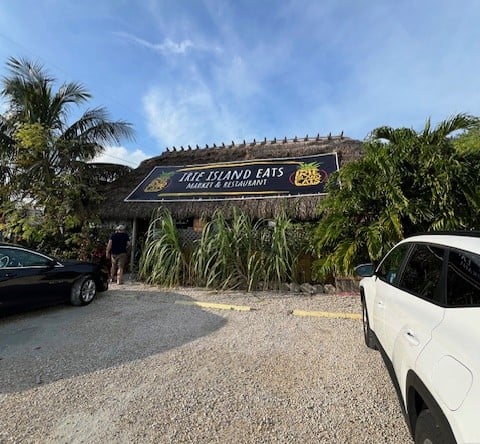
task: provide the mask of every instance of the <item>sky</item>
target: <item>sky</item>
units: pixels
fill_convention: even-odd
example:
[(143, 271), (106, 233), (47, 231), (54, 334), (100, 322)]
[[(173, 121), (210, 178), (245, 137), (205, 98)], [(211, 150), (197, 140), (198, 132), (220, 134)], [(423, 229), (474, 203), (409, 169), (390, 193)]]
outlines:
[(457, 113), (480, 114), (480, 0), (62, 0), (0, 0), (0, 79), (9, 74), (5, 64), (9, 57), (24, 58), (41, 64), (60, 84), (73, 81), (81, 83), (94, 96), (86, 105), (71, 111), (70, 119), (78, 118), (87, 108), (106, 107), (112, 120), (122, 120), (132, 123), (135, 133), (135, 140), (122, 140), (121, 146), (108, 146), (98, 161), (123, 164), (135, 167), (144, 159), (160, 155), (166, 148), (205, 145), (311, 135), (340, 134), (363, 141), (373, 129), (384, 125), (421, 130), (429, 117), (435, 124)]

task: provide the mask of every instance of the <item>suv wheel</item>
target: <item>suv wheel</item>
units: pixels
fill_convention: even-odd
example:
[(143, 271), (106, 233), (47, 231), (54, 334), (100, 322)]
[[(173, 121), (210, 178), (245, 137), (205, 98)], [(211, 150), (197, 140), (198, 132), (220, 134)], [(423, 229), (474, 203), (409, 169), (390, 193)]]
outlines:
[(370, 328), (367, 308), (366, 305), (365, 300), (366, 299), (362, 298), (362, 317), (364, 337), (365, 342), (366, 346), (372, 349), (377, 349), (376, 341), (375, 340), (374, 334)]
[(429, 409), (424, 409), (426, 410), (422, 410), (417, 419), (415, 430), (415, 444), (446, 444), (450, 441), (446, 441), (444, 436), (442, 436), (439, 425), (436, 422), (434, 417)]

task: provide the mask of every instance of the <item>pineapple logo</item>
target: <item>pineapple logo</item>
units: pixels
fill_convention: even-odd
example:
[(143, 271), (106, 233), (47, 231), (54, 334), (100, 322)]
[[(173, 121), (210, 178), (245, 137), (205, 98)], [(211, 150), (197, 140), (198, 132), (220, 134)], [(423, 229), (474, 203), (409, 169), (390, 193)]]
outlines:
[(145, 192), (156, 192), (161, 191), (167, 187), (168, 186), (170, 177), (175, 173), (171, 172), (164, 172), (158, 177), (151, 181), (144, 189)]
[(316, 162), (312, 162), (310, 163), (303, 163), (299, 165), (294, 177), (294, 182), (295, 186), (310, 186), (319, 185), (322, 181), (322, 176), (319, 170), (319, 164)]

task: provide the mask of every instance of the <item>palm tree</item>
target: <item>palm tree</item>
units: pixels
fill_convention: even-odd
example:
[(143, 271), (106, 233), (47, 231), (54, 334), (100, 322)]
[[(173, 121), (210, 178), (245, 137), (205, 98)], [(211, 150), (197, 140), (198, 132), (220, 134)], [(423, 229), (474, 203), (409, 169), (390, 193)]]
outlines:
[(478, 183), (478, 168), (471, 168), (472, 159), (455, 149), (452, 137), (459, 132), (471, 130), (478, 127), (479, 120), (473, 116), (458, 114), (432, 128), (429, 119), (420, 133), (406, 128), (381, 127), (374, 130), (363, 145), (364, 155), (361, 160), (345, 165), (328, 184), (330, 193), (322, 203), (319, 210), (322, 218), (316, 228), (314, 242), (319, 259), (316, 264), (319, 276), (330, 273), (351, 274), (353, 266), (363, 261), (377, 261), (397, 242), (405, 236), (421, 231), (437, 230), (475, 227), (479, 211), (479, 192), (472, 184)]
[(456, 135), (477, 129), (480, 119), (466, 114), (458, 114), (441, 122), (432, 130), (430, 119), (427, 120), (423, 131), (417, 133), (412, 130), (383, 127), (374, 130), (371, 138), (384, 141), (389, 149), (390, 163), (402, 173), (401, 188), (410, 205), (403, 221), (406, 236), (418, 231), (458, 229), (456, 228), (469, 228), (472, 222), (470, 216), (473, 209), (466, 206), (466, 201), (472, 198), (469, 181), (478, 182), (478, 178), (468, 166), (470, 160), (468, 153), (459, 153), (454, 144)]
[[(6, 120), (0, 115), (0, 190), (4, 191), (4, 188), (8, 185), (12, 171), (11, 170), (10, 159), (12, 159), (14, 142), (11, 135), (9, 130), (9, 126)], [(3, 193), (0, 194), (3, 198)]]
[[(43, 160), (47, 161), (50, 167), (70, 167), (78, 162), (83, 162), (91, 160), (103, 150), (106, 143), (120, 143), (121, 138), (131, 138), (133, 132), (130, 124), (123, 121), (109, 121), (106, 108), (97, 108), (88, 110), (76, 121), (70, 124), (67, 120), (71, 105), (80, 105), (92, 97), (81, 84), (73, 82), (61, 85), (57, 92), (53, 92), (52, 85), (56, 80), (49, 76), (42, 66), (23, 59), (10, 58), (7, 63), (11, 76), (3, 78), (3, 89), (1, 93), (7, 100), (9, 107), (7, 122), (16, 130), (26, 125), (41, 125), (46, 132), (45, 149), (48, 153), (43, 152)], [(34, 163), (32, 158), (32, 168)]]
[[(51, 214), (57, 221), (59, 216), (70, 217), (70, 224), (74, 226), (80, 224), (83, 215), (79, 214), (87, 202), (97, 198), (87, 182), (90, 178), (88, 162), (104, 150), (104, 146), (109, 143), (118, 143), (124, 138), (133, 138), (132, 125), (124, 121), (110, 121), (105, 107), (87, 109), (80, 118), (72, 123), (68, 121), (71, 106), (83, 104), (92, 97), (81, 84), (73, 82), (63, 84), (54, 92), (55, 79), (49, 75), (42, 66), (24, 59), (9, 58), (7, 64), (10, 75), (3, 78), (3, 87), (0, 93), (7, 101), (7, 110), (0, 122), (0, 146), (3, 166), (11, 173), (8, 182), (11, 197), (18, 200), (28, 197), (44, 210), (44, 215)], [(59, 214), (59, 205), (65, 214)]]

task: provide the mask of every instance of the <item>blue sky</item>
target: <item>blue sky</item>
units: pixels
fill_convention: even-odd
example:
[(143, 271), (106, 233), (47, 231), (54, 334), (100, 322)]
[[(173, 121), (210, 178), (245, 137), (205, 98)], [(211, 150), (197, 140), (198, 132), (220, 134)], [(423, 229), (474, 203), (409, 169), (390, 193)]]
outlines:
[(136, 166), (142, 159), (158, 155), (167, 147), (235, 142), (332, 133), (363, 140), (372, 129), (384, 125), (421, 129), (429, 116), (434, 124), (460, 111), (480, 116), (480, 0), (183, 0), (0, 0), (0, 78), (6, 75), (5, 63), (8, 57), (22, 57), (39, 62), (60, 82), (75, 81), (82, 83), (94, 96), (87, 107), (106, 106), (111, 118), (132, 122), (136, 133), (136, 141), (124, 141), (122, 146), (110, 146), (99, 160)]

